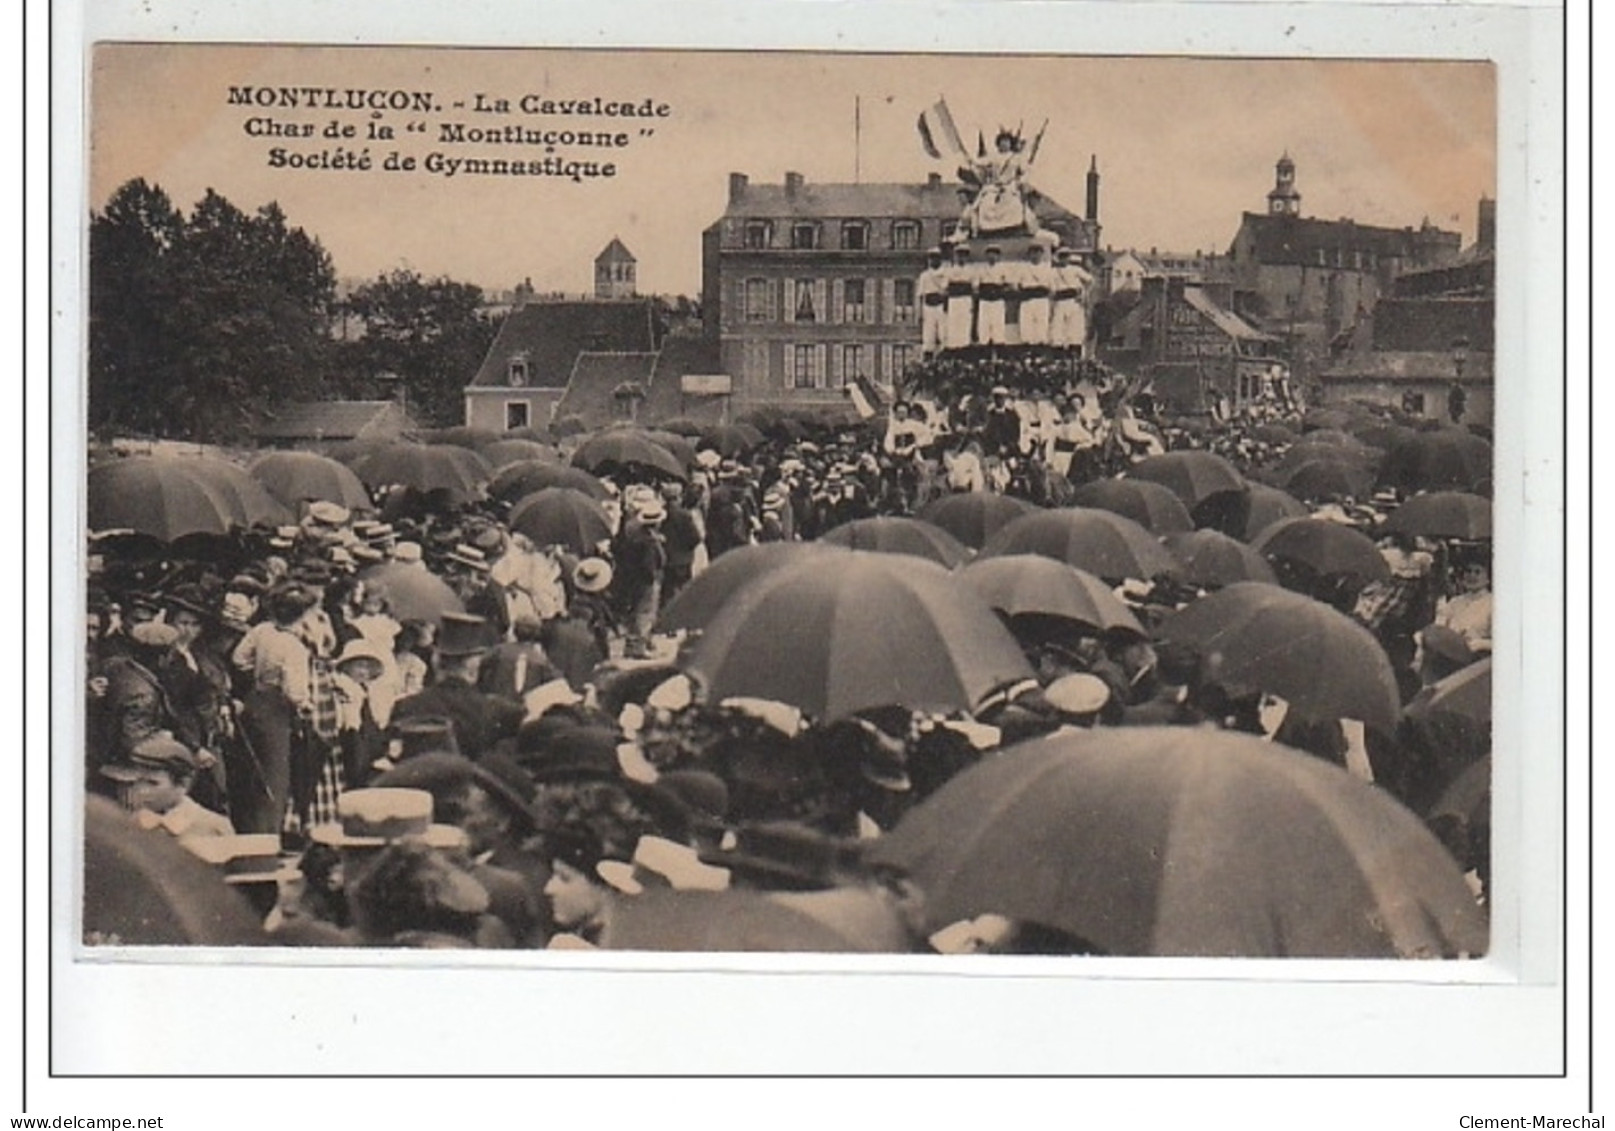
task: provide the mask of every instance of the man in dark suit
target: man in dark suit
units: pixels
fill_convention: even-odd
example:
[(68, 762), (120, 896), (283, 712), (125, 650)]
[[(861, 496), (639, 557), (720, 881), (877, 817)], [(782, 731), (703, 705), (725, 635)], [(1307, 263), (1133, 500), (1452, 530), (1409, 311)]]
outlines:
[(399, 701), (393, 710), (393, 721), (430, 717), (445, 717), (453, 721), (458, 747), (469, 757), (478, 758), (502, 739), (514, 739), (524, 713), (521, 703), (513, 697), (487, 694), (476, 688), (481, 665), (494, 642), (494, 631), (485, 618), (453, 613), (443, 614), (437, 648), (438, 680), (434, 685)]

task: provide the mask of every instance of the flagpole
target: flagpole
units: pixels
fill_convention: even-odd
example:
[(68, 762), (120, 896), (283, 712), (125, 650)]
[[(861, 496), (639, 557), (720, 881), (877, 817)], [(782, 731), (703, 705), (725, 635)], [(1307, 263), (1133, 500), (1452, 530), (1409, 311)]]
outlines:
[(855, 167), (854, 184), (861, 183), (861, 95), (855, 94)]

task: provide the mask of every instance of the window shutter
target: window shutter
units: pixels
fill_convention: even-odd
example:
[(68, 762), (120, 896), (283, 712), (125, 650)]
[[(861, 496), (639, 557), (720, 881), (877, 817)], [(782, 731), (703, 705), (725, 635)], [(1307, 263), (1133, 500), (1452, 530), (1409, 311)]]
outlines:
[(825, 321), (838, 323), (844, 320), (845, 287), (841, 279), (831, 281), (830, 290), (831, 305), (826, 314)]
[(815, 314), (819, 321), (826, 322), (830, 321), (830, 316), (828, 300), (829, 296), (829, 289), (827, 280), (819, 279), (814, 281), (813, 285), (815, 304)]

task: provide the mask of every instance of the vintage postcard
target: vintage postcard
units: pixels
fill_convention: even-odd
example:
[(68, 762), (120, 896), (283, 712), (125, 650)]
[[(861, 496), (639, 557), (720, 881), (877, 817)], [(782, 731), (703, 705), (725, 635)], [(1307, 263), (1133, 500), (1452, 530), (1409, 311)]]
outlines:
[(52, 771), (79, 827), (64, 941), (75, 965), (106, 972), (209, 955), (211, 977), (328, 978), (359, 967), (456, 969), (481, 984), (535, 970), (829, 970), (1054, 975), (1247, 968), (1304, 982), (1352, 969), (1372, 983), (1494, 981), (1521, 962), (1520, 855), (1492, 818), (1523, 772), (1493, 703), (1522, 677), (1510, 428), (1529, 364), (1504, 335), (1527, 265), (1504, 254), (1524, 206), (1499, 173), (1503, 74), (1492, 56), (1384, 58), (160, 42), (106, 39), (86, 45), (77, 722)]

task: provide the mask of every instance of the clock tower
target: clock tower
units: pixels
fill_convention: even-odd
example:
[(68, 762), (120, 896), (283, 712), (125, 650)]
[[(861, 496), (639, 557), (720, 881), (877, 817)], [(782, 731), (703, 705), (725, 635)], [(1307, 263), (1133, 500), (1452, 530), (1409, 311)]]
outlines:
[(1267, 196), (1270, 215), (1280, 215), (1299, 216), (1301, 196), (1295, 187), (1295, 164), (1286, 151), (1276, 163), (1276, 178), (1274, 187)]

